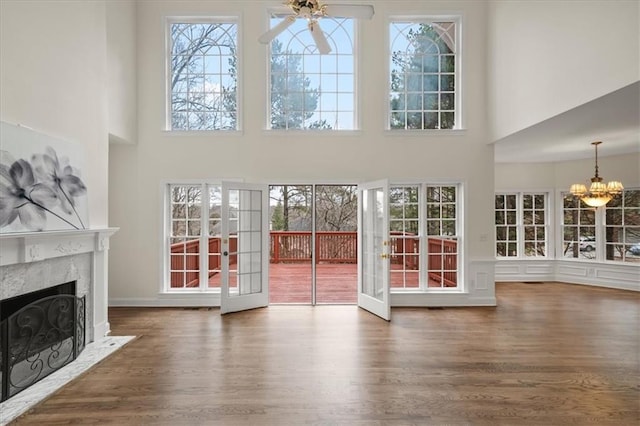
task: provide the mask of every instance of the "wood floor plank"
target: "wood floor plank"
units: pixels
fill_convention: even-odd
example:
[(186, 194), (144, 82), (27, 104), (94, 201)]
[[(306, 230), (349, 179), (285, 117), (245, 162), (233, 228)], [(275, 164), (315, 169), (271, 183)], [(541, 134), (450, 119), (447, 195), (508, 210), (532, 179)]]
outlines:
[(639, 357), (640, 293), (557, 283), (527, 284), (497, 284), (498, 308), (393, 309), (391, 324), (353, 306), (277, 306), (222, 316), (217, 309), (112, 308), (109, 312), (113, 335), (138, 335), (138, 338), (14, 422), (18, 425), (95, 424), (139, 425), (297, 425), (301, 424), (340, 425), (414, 424), (419, 425), (638, 425), (640, 412)]

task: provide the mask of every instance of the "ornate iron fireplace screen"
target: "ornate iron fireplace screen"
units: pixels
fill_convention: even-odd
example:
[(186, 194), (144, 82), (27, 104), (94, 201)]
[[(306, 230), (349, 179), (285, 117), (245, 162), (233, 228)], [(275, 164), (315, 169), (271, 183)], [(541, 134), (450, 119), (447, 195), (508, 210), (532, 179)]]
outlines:
[[(85, 347), (85, 297), (75, 297), (75, 281), (58, 287), (67, 286), (67, 292), (70, 284), (73, 289), (71, 294), (56, 294), (38, 298), (5, 317), (0, 324), (0, 370), (2, 386), (1, 402), (11, 397), (74, 360)], [(30, 293), (26, 300), (33, 299), (33, 293)], [(51, 292), (46, 290), (44, 295)]]

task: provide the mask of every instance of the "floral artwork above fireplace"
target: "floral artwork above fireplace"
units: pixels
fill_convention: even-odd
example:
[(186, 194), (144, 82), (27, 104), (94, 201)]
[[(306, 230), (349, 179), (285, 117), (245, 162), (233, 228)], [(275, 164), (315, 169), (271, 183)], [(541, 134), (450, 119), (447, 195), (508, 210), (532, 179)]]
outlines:
[(81, 176), (85, 158), (83, 147), (79, 144), (54, 138), (24, 127), (1, 122), (0, 127), (1, 150), (0, 155), (0, 233), (84, 229), (88, 229), (87, 188)]

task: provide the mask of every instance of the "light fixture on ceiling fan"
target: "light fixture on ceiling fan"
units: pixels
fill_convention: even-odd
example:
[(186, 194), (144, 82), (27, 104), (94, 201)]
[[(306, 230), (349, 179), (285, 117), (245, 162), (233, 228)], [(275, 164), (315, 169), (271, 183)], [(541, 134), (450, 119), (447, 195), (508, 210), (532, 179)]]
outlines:
[(603, 178), (599, 176), (598, 161), (598, 154), (597, 147), (603, 142), (597, 141), (592, 143), (595, 148), (595, 174), (593, 178), (591, 178), (591, 184), (588, 191), (584, 184), (573, 184), (570, 188), (570, 193), (574, 196), (580, 199), (589, 206), (594, 207), (599, 207), (607, 204), (615, 195), (619, 195), (625, 189), (620, 181), (611, 181), (606, 184), (602, 182)]
[(259, 41), (264, 44), (268, 44), (276, 37), (294, 23), (296, 19), (301, 18), (306, 19), (308, 23), (308, 27), (318, 50), (322, 54), (327, 54), (331, 52), (331, 48), (318, 22), (318, 20), (324, 17), (337, 17), (363, 19), (371, 19), (374, 14), (374, 9), (372, 5), (323, 4), (318, 0), (288, 0), (284, 3), (290, 10), (291, 14), (286, 15), (285, 19), (259, 37)]

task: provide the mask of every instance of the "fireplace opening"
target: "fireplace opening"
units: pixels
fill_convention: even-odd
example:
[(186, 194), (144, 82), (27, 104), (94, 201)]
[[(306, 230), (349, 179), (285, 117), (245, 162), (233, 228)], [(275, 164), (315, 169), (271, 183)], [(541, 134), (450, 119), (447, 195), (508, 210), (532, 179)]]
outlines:
[(11, 397), (74, 360), (85, 347), (85, 297), (76, 297), (76, 282), (73, 281), (0, 301), (0, 371), (2, 386), (2, 401)]

